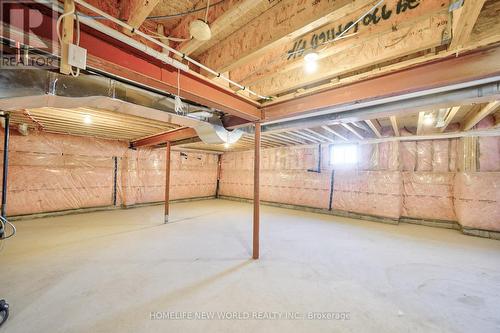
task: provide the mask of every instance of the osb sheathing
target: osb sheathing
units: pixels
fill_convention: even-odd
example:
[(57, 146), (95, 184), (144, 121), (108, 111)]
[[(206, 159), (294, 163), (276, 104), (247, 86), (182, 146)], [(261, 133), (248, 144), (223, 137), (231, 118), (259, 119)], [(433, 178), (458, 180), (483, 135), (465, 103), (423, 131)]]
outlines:
[[(16, 131), (12, 131), (9, 149), (9, 166), (7, 215), (18, 215), (114, 205), (114, 190), (115, 156), (117, 161), (117, 191), (116, 196), (117, 206), (163, 201), (165, 192), (165, 149), (146, 149), (130, 150), (126, 142), (39, 132), (32, 132), (27, 136), (19, 135)], [(197, 153), (182, 153), (172, 150), (171, 159), (171, 200), (215, 195), (217, 172), (217, 155)]]
[[(458, 147), (461, 143), (461, 139), (438, 140), (413, 142), (390, 142), (368, 145), (360, 145), (360, 160), (356, 166), (334, 169), (329, 163), (329, 150), (327, 146), (322, 147), (321, 172), (318, 172), (318, 146), (307, 146), (266, 149), (261, 152), (261, 200), (326, 209), (331, 205), (333, 209), (397, 219), (403, 217), (423, 219), (457, 221), (464, 226), (488, 230), (500, 231), (500, 164), (493, 161), (498, 161), (500, 138), (479, 138), (479, 151), (480, 169), (476, 172), (464, 172), (459, 168)], [(253, 197), (253, 152), (235, 152), (223, 154), (220, 195), (248, 198)], [(330, 203), (330, 191), (332, 171), (334, 170), (332, 200)]]

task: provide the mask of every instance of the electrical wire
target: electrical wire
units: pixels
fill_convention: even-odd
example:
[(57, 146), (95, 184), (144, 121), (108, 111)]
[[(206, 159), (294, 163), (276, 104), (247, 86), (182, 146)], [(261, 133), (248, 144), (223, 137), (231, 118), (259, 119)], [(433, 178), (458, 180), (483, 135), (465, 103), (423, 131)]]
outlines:
[(153, 31), (147, 28), (145, 28), (146, 31), (152, 35), (149, 35), (149, 36), (156, 39), (165, 40), (170, 40), (176, 42), (182, 42), (190, 40), (192, 38), (181, 38), (166, 36), (159, 33)]
[[(319, 47), (339, 41), (339, 40), (349, 38), (357, 35), (357, 32), (346, 35), (345, 34), (358, 23), (362, 20), (369, 14), (371, 13), (382, 4), (386, 0), (379, 0), (378, 2), (351, 24), (343, 31), (339, 35), (332, 39), (319, 44), (313, 47), (310, 47), (291, 52), (288, 52), (273, 59), (270, 60), (272, 61), (260, 69), (262, 70), (266, 68), (281, 60), (286, 57), (289, 57), (296, 54), (302, 54), (310, 50), (315, 50)], [(252, 72), (242, 79), (243, 81), (255, 73)], [(318, 51), (316, 52), (321, 52), (324, 48)]]
[(348, 31), (362, 20), (369, 14), (381, 5), (385, 0), (380, 0), (379, 2), (372, 7), (355, 21), (351, 24), (337, 36), (336, 37), (332, 39), (319, 44), (314, 47), (311, 47), (303, 49), (293, 52), (287, 53), (286, 56), (289, 56), (295, 54), (304, 52), (312, 49), (316, 49), (318, 46), (322, 46), (333, 43), (341, 39), (351, 37), (357, 34), (358, 33), (355, 33), (344, 36)]
[[(227, 0), (221, 0), (217, 2), (204, 7), (199, 8), (187, 11), (169, 15), (165, 15), (151, 16), (146, 17), (146, 20), (153, 20), (151, 21), (160, 20), (164, 20), (175, 19), (186, 16), (206, 10), (207, 8), (211, 8), (220, 4), (226, 1)], [(105, 17), (101, 16), (88, 16), (86, 17), (98, 20), (106, 19)], [(121, 19), (122, 21), (126, 21), (127, 20)]]
[(210, 5), (210, 0), (207, 0), (207, 3), (205, 17), (205, 23), (209, 24), (208, 23), (208, 16)]
[[(14, 225), (5, 218), (2, 216), (0, 216), (1, 231), (2, 229), (4, 233), (4, 234), (0, 240), (4, 240), (13, 237), (16, 233), (16, 229)], [(12, 232), (8, 235), (6, 237), (6, 232), (5, 234), (7, 224), (8, 225), (9, 225), (12, 230)]]
[[(80, 42), (80, 26), (79, 17), (75, 10), (75, 6), (73, 6), (72, 10), (59, 16), (59, 17), (56, 23), (56, 28), (58, 40), (61, 46), (62, 49), (63, 45), (63, 42), (61, 37), (60, 28), (61, 23), (64, 18), (68, 16), (75, 15), (76, 21), (76, 27), (77, 34), (76, 39), (76, 43), (75, 45), (79, 46)], [(80, 68), (76, 68), (76, 74), (73, 70), (73, 66), (70, 65), (70, 74), (74, 77), (78, 77), (80, 73)]]

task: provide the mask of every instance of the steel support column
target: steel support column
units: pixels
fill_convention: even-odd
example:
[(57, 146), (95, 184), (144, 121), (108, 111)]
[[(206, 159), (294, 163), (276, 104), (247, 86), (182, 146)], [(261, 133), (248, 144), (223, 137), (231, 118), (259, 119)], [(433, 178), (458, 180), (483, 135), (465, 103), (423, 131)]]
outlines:
[(169, 218), (169, 201), (170, 179), (170, 175), (171, 153), (171, 143), (167, 141), (166, 148), (166, 153), (165, 158), (166, 156), (165, 165), (166, 174), (165, 177), (165, 206), (164, 222), (168, 224)]
[(259, 259), (259, 242), (260, 220), (260, 159), (261, 137), (261, 123), (255, 123), (255, 134), (254, 139), (255, 143), (254, 154), (254, 192), (253, 205), (254, 203), (253, 212), (253, 259)]

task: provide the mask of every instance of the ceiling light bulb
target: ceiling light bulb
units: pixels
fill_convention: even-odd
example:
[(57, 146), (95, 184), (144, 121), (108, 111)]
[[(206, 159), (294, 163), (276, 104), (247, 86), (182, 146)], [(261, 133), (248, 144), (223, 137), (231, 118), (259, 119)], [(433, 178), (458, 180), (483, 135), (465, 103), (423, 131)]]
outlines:
[(230, 148), (230, 144), (229, 143), (225, 143), (224, 146), (225, 149), (229, 149)]
[(315, 62), (306, 62), (304, 66), (306, 74), (307, 73), (313, 73), (317, 70), (318, 64)]
[(319, 54), (315, 52), (308, 52), (304, 57), (305, 62), (309, 63), (310, 62), (316, 62), (319, 58)]
[(210, 39), (211, 37), (211, 30), (208, 24), (202, 20), (200, 19), (196, 19), (191, 22), (189, 26), (189, 31), (192, 37), (193, 37), (197, 40), (202, 41), (206, 41)]
[(83, 118), (83, 122), (86, 124), (91, 124), (92, 122), (92, 117), (89, 115), (85, 115)]
[(434, 118), (432, 114), (426, 114), (424, 117), (424, 124), (427, 125), (432, 125), (434, 121)]

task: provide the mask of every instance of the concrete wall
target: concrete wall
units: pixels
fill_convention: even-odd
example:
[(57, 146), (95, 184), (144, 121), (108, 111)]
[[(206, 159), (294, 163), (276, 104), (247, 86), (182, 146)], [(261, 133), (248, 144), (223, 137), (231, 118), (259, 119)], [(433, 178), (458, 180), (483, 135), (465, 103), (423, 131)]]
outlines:
[[(42, 132), (32, 132), (27, 136), (19, 135), (16, 131), (12, 131), (9, 149), (9, 166), (7, 214), (11, 216), (28, 214), (113, 205), (114, 179), (114, 157), (117, 157), (117, 204), (125, 206), (142, 203), (155, 202), (164, 200), (165, 184), (165, 149), (146, 149), (130, 150), (126, 142), (65, 135), (50, 134)], [(182, 153), (172, 150), (171, 181), (171, 199), (177, 199), (210, 196), (215, 196), (217, 172), (217, 156), (212, 154), (196, 153)]]

